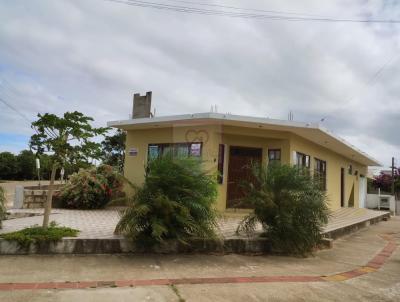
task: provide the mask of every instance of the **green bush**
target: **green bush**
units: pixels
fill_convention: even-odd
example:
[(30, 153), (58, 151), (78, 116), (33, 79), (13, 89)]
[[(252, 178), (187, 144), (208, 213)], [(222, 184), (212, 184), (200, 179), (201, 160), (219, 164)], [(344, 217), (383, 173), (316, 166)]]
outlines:
[(207, 238), (215, 236), (214, 229), (216, 222), (216, 212), (213, 205), (217, 194), (217, 187), (215, 178), (206, 174), (202, 169), (202, 164), (198, 159), (190, 158), (172, 158), (168, 156), (151, 161), (148, 166), (144, 184), (141, 188), (137, 189), (127, 209), (122, 212), (121, 218), (116, 228), (116, 233), (122, 233), (130, 237), (140, 245), (145, 246), (151, 246), (159, 244), (168, 239), (174, 239), (184, 244), (189, 244), (190, 238)]
[(21, 246), (27, 246), (31, 243), (45, 242), (50, 241), (58, 241), (65, 237), (76, 237), (79, 231), (71, 228), (65, 227), (58, 227), (55, 222), (51, 222), (48, 228), (44, 228), (39, 226), (35, 226), (23, 229), (15, 232), (0, 234), (0, 238), (7, 240), (14, 240), (18, 242)]
[(82, 169), (78, 172), (71, 175), (66, 185), (61, 189), (60, 196), (61, 201), (64, 207), (78, 209), (95, 209), (102, 208), (108, 204), (112, 199), (120, 194), (122, 190), (122, 176), (113, 170), (112, 166), (104, 165), (87, 169)]
[(0, 228), (2, 228), (2, 219), (3, 221), (6, 217), (6, 210), (5, 205), (6, 201), (5, 194), (3, 187), (0, 186)]
[(261, 223), (266, 235), (270, 240), (274, 249), (285, 253), (294, 254), (305, 254), (310, 252), (320, 243), (322, 227), (328, 222), (329, 213), (326, 201), (326, 193), (320, 190), (318, 182), (313, 180), (308, 171), (304, 171), (292, 166), (275, 164), (264, 167), (257, 166), (253, 167), (253, 171), (256, 181), (252, 184), (247, 184), (248, 196), (245, 200), (254, 206), (254, 212), (246, 217), (239, 226), (237, 231), (253, 232), (258, 222)]

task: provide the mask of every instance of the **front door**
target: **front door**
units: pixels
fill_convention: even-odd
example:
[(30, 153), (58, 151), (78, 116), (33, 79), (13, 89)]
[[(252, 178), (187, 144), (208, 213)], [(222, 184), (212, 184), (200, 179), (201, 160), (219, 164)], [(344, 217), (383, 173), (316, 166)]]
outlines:
[(254, 177), (252, 173), (251, 168), (252, 163), (261, 164), (262, 158), (262, 148), (234, 147), (230, 147), (228, 173), (227, 198), (227, 208), (250, 208), (250, 206), (245, 204), (240, 201), (246, 194), (245, 190), (243, 187), (244, 183), (253, 181)]
[(366, 207), (367, 191), (367, 178), (363, 176), (360, 176), (359, 181), (359, 208), (364, 208)]

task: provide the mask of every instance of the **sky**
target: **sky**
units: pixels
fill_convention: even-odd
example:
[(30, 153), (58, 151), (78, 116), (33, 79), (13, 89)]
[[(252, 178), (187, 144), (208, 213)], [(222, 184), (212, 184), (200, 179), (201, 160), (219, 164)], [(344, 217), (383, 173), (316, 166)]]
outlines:
[[(26, 148), (32, 131), (30, 124), (38, 113), (51, 112), (59, 115), (67, 111), (79, 111), (94, 118), (96, 126), (105, 126), (107, 121), (127, 119), (132, 109), (132, 97), (134, 93), (153, 92), (152, 104), (158, 115), (180, 114), (210, 111), (211, 105), (217, 105), (218, 112), (283, 119), (292, 111), (295, 121), (317, 122), (323, 119), (322, 125), (388, 166), (393, 155), (400, 161), (400, 24), (357, 22), (329, 22), (274, 20), (262, 18), (235, 18), (224, 16), (192, 14), (130, 5), (116, 1), (98, 0), (37, 0), (23, 1), (0, 1), (0, 99), (8, 103), (0, 102), (0, 151), (18, 152)], [(269, 10), (284, 12), (286, 16), (368, 20), (400, 20), (400, 2), (375, 0), (322, 1), (318, 0), (286, 1), (192, 0), (194, 4), (183, 1), (147, 0), (152, 2), (216, 10), (264, 14)], [(210, 4), (255, 9), (248, 11), (224, 8)]]

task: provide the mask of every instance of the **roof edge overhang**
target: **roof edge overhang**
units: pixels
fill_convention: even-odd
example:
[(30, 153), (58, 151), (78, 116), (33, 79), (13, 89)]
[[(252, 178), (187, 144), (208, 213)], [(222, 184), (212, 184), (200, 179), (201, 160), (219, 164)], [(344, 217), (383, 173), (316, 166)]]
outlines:
[[(340, 137), (323, 127), (318, 123), (309, 123), (274, 119), (259, 117), (254, 117), (228, 114), (214, 113), (210, 112), (208, 113), (201, 113), (155, 117), (151, 118), (143, 118), (124, 120), (111, 121), (107, 123), (107, 127), (113, 127), (126, 130), (143, 129), (154, 129), (154, 127), (169, 127), (183, 125), (202, 123), (220, 123), (228, 125), (236, 123), (249, 127), (270, 126), (276, 128), (282, 127), (282, 131), (288, 131), (298, 135), (297, 130), (302, 129), (308, 129), (320, 132), (335, 143), (344, 147), (350, 150), (358, 155), (359, 160), (354, 159), (345, 154), (338, 152), (337, 153), (368, 166), (383, 166), (380, 162), (375, 159)], [(309, 140), (321, 146), (326, 147), (322, 144), (314, 141), (308, 137), (300, 134), (304, 138)]]

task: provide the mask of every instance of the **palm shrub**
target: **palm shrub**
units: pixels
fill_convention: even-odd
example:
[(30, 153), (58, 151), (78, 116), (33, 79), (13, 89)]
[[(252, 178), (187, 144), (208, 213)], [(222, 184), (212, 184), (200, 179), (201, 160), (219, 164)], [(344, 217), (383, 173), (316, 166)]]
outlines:
[(122, 190), (123, 180), (122, 176), (118, 172), (114, 171), (112, 167), (107, 165), (100, 165), (102, 166), (86, 169), (82, 169), (78, 172), (71, 175), (66, 185), (61, 189), (60, 196), (61, 202), (65, 208), (86, 209), (95, 209), (102, 208), (110, 202), (112, 198), (118, 196)]
[(139, 245), (146, 247), (157, 245), (168, 239), (174, 239), (184, 244), (189, 244), (191, 238), (207, 238), (215, 236), (214, 229), (216, 225), (216, 213), (214, 205), (217, 193), (217, 186), (215, 177), (208, 175), (203, 171), (201, 161), (193, 158), (174, 158), (167, 156), (159, 159), (152, 160), (148, 165), (144, 183), (142, 187), (136, 188), (136, 192), (129, 203), (129, 207), (121, 213), (121, 218), (116, 227), (116, 232), (124, 234), (131, 238)]
[(289, 165), (271, 164), (265, 167), (257, 166), (253, 166), (253, 173), (255, 177), (255, 182), (246, 184), (248, 194), (245, 200), (254, 206), (254, 212), (245, 217), (239, 225), (237, 232), (244, 231), (248, 233), (254, 232), (257, 224), (261, 223), (266, 235), (270, 240), (274, 249), (285, 253), (294, 254), (305, 254), (310, 252), (321, 241), (321, 232), (323, 227), (328, 221), (329, 213), (325, 191), (320, 190), (319, 184), (310, 175), (309, 171), (304, 171)]
[(0, 228), (2, 228), (2, 219), (3, 221), (6, 217), (6, 213), (5, 202), (6, 204), (5, 193), (3, 187), (0, 186)]

